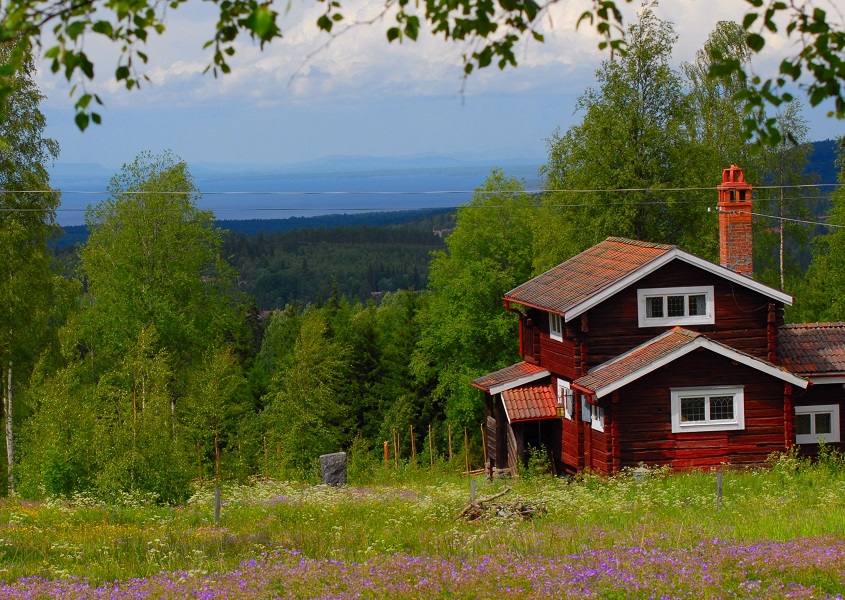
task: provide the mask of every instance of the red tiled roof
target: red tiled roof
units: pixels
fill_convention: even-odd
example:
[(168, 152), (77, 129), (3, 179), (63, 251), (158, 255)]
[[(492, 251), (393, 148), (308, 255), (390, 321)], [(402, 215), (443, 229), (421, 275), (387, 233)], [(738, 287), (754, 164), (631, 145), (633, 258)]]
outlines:
[(611, 237), (595, 246), (573, 257), (561, 264), (513, 289), (505, 295), (505, 299), (523, 304), (564, 314), (573, 307), (584, 301), (603, 289), (631, 274), (655, 259), (676, 248), (675, 246), (637, 241), (628, 239)]
[(508, 418), (510, 423), (532, 420), (550, 419), (557, 417), (556, 411), (557, 401), (555, 392), (551, 385), (527, 385), (507, 390), (502, 392), (502, 398)]
[(751, 367), (805, 388), (808, 382), (783, 368), (740, 351), (708, 338), (702, 334), (679, 327), (675, 327), (632, 350), (594, 368), (586, 375), (573, 382), (575, 386), (594, 392), (600, 397), (665, 365), (699, 347), (703, 347)]
[(550, 374), (546, 369), (526, 362), (521, 362), (516, 364), (485, 375), (472, 381), (473, 386), (489, 393), (491, 389), (499, 387), (525, 379), (527, 379), (526, 383), (541, 378)]
[(779, 329), (777, 342), (780, 363), (791, 371), (804, 375), (845, 374), (845, 322), (833, 322), (831, 323), (812, 323), (784, 325)]
[(675, 328), (633, 349), (629, 352), (594, 368), (586, 375), (578, 379), (574, 383), (579, 386), (594, 391), (598, 391), (641, 370), (650, 368), (654, 364), (691, 343), (702, 334), (678, 327)]

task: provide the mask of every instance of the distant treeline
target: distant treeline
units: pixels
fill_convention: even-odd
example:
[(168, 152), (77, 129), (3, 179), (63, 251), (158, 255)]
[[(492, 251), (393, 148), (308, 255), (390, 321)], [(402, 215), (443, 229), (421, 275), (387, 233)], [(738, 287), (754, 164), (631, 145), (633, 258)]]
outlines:
[(286, 232), (254, 235), (230, 232), (224, 239), (224, 255), (238, 272), (240, 289), (255, 299), (259, 310), (281, 309), (291, 302), (318, 303), (329, 298), (333, 292), (347, 298), (355, 298), (364, 303), (384, 293), (404, 289), (424, 289), (427, 284), (430, 252), (445, 248), (444, 240), (433, 233), (432, 218), (403, 225), (379, 226), (341, 226), (333, 228), (301, 229)]
[[(293, 217), (282, 219), (216, 220), (216, 226), (223, 230), (250, 235), (277, 233), (299, 229), (307, 229), (364, 226), (377, 226), (399, 225), (414, 222), (425, 222), (435, 228), (448, 227), (456, 208), (450, 207), (439, 208), (350, 214), (334, 214), (309, 217)], [(82, 244), (87, 240), (89, 233), (85, 225), (65, 226), (53, 244), (56, 249), (61, 250), (76, 244)]]
[[(404, 289), (422, 290), (427, 286), (430, 252), (445, 248), (445, 241), (433, 231), (451, 228), (454, 223), (454, 208), (342, 215), (342, 214), (308, 218), (237, 221), (216, 221), (217, 227), (223, 231), (223, 257), (237, 270), (239, 290), (253, 297), (259, 311), (281, 309), (293, 302), (320, 304), (334, 293), (363, 302), (380, 298), (383, 293)], [(88, 232), (84, 226), (65, 228), (66, 235), (58, 243), (57, 254), (66, 274), (73, 272), (76, 261), (76, 248), (87, 240)]]

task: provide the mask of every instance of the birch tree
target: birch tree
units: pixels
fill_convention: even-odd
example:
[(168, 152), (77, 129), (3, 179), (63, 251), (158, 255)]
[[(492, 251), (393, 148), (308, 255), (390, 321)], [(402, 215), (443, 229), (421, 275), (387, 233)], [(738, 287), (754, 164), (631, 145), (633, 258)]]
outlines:
[[(196, 208), (197, 191), (184, 162), (171, 155), (142, 154), (113, 178), (109, 186), (111, 198), (89, 211), (87, 221), (91, 234), (80, 255), (86, 290), (79, 314), (62, 330), (64, 365), (44, 379), (44, 401), (32, 419), (28, 439), (51, 449), (62, 494), (90, 487), (96, 493), (109, 498), (124, 492), (154, 494), (160, 501), (176, 501), (186, 497), (190, 475), (190, 451), (182, 402), (189, 396), (194, 376), (214, 349), (231, 350), (244, 340), (246, 330), (240, 295), (234, 291), (234, 275), (220, 258), (220, 235), (209, 212)], [(65, 417), (63, 400), (50, 390), (67, 390), (81, 413), (96, 415), (93, 426), (67, 432), (69, 439), (55, 439), (56, 433), (65, 431), (57, 421)], [(69, 462), (61, 451), (63, 446), (92, 448)], [(70, 478), (60, 476), (66, 463), (87, 476)], [(208, 377), (220, 375), (206, 370)], [(221, 392), (220, 402), (229, 398)]]
[[(47, 241), (55, 230), (55, 211), (60, 197), (49, 190), (49, 178), (46, 167), (59, 154), (56, 142), (44, 137), (45, 119), (39, 108), (43, 96), (33, 82), (33, 66), (28, 57), (12, 75), (0, 76), (0, 82), (9, 92), (0, 96), (0, 257), (0, 332), (0, 386), (5, 424), (7, 479), (7, 491), (14, 495), (15, 432), (14, 417), (18, 411), (15, 405), (16, 390), (25, 382), (45, 340), (52, 303), (53, 283)], [(11, 50), (8, 44), (0, 45), (0, 63), (8, 63)]]

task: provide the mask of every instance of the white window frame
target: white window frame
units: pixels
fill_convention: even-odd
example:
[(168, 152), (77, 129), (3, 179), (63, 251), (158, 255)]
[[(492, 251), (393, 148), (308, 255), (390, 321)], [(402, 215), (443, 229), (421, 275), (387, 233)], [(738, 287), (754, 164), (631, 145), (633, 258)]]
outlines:
[(558, 406), (562, 406), (564, 409), (564, 418), (570, 420), (574, 420), (574, 391), (572, 390), (570, 382), (558, 378), (557, 383), (557, 398)]
[[(671, 411), (672, 433), (736, 430), (744, 430), (744, 388), (740, 386), (700, 387), (672, 388), (670, 392), (671, 398)], [(705, 421), (681, 422), (681, 399), (691, 397), (705, 397)], [(709, 415), (710, 396), (733, 396), (734, 419), (710, 420)]]
[(604, 409), (600, 406), (595, 405), (591, 405), (591, 428), (597, 431), (604, 432), (605, 420), (605, 416)]
[(561, 315), (556, 313), (549, 313), (549, 334), (551, 339), (557, 341), (563, 341), (563, 328)]
[(584, 422), (591, 422), (592, 418), (591, 404), (589, 403), (585, 394), (580, 394), (581, 404), (581, 420)]
[(585, 394), (581, 394), (581, 420), (584, 422), (588, 422), (591, 424), (591, 428), (597, 431), (604, 432), (605, 416), (603, 407), (598, 406), (590, 403)]
[[(638, 313), (638, 327), (660, 327), (680, 325), (692, 325), (711, 324), (715, 323), (714, 296), (714, 286), (689, 286), (685, 287), (655, 288), (637, 289)], [(647, 298), (658, 297), (664, 297), (664, 311), (668, 306), (668, 296), (684, 296), (684, 309), (687, 314), (689, 307), (689, 296), (701, 295), (705, 296), (705, 315), (681, 316), (647, 317)]]
[[(837, 443), (841, 441), (840, 434), (840, 416), (838, 403), (829, 405), (796, 406), (794, 410), (795, 415), (804, 414), (809, 414), (813, 415), (827, 413), (831, 414), (831, 433), (827, 434), (816, 434), (814, 431), (809, 434), (795, 435), (796, 444), (802, 445), (813, 444), (819, 444), (819, 439), (823, 439), (829, 443)], [(811, 429), (815, 430), (815, 419), (811, 419)]]

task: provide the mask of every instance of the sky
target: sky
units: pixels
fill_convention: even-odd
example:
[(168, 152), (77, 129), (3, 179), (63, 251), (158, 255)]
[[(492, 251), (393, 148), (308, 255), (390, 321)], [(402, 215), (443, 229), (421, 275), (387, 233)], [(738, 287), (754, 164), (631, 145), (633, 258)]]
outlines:
[[(592, 4), (587, 0), (563, 0), (552, 6), (543, 22), (545, 44), (532, 41), (518, 47), (518, 68), (486, 68), (463, 81), (461, 56), (469, 47), (423, 34), (417, 43), (386, 43), (387, 21), (358, 26), (332, 39), (314, 25), (325, 5), (311, 0), (289, 0), (289, 11), (280, 19), (284, 38), (261, 49), (247, 39), (239, 43), (230, 74), (216, 78), (203, 72), (212, 55), (201, 47), (214, 33), (214, 5), (193, 1), (169, 12), (165, 35), (150, 38), (146, 50), (151, 58), (145, 69), (151, 81), (130, 92), (110, 79), (116, 62), (115, 50), (92, 38), (86, 41), (86, 51), (95, 58), (97, 78), (86, 87), (104, 100), (103, 123), (80, 133), (74, 123), (68, 82), (50, 72), (47, 62), (39, 62), (36, 80), (47, 97), (41, 107), (48, 120), (46, 135), (57, 140), (61, 148), (59, 163), (95, 163), (111, 169), (132, 161), (140, 151), (172, 151), (190, 164), (228, 165), (233, 167), (287, 165), (329, 157), (405, 157), (444, 155), (496, 165), (496, 161), (515, 160), (541, 164), (546, 154), (546, 138), (579, 122), (576, 99), (595, 82), (594, 73), (608, 54), (597, 49), (598, 35), (586, 25), (575, 31), (578, 15)], [(666, 0), (656, 8), (660, 17), (673, 23), (678, 39), (672, 59), (676, 66), (691, 60), (719, 19), (741, 19), (747, 5), (743, 0)], [(845, 134), (845, 122), (826, 118), (826, 109), (805, 110), (812, 141)], [(756, 72), (768, 75), (782, 53), (794, 50), (786, 39), (770, 40), (768, 52), (753, 63)], [(355, 0), (343, 3), (347, 19), (365, 21), (377, 14), (383, 3)], [(630, 20), (636, 5), (625, 7)]]

